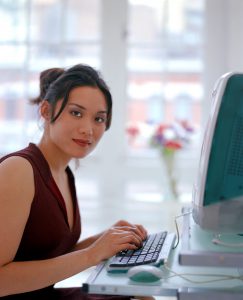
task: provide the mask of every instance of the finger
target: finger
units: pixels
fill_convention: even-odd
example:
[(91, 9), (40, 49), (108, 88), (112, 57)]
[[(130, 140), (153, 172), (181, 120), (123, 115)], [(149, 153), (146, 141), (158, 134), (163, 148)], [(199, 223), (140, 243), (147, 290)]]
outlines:
[(135, 232), (143, 241), (145, 237), (145, 235), (143, 231), (139, 226), (135, 225), (133, 225), (133, 228), (132, 226), (131, 231)]
[(141, 247), (142, 243), (142, 241), (137, 235), (133, 233), (128, 233), (130, 234), (123, 235), (120, 240), (121, 243), (127, 243), (134, 244), (138, 247)]
[(133, 234), (137, 236), (138, 238), (142, 240), (140, 236), (140, 234), (136, 227), (135, 226), (131, 227), (125, 226), (127, 227), (119, 227), (111, 228), (109, 231), (113, 234), (121, 234), (119, 235)]
[(128, 230), (136, 232), (142, 239), (142, 240), (146, 239), (147, 235), (147, 231), (142, 225), (138, 224), (131, 224), (126, 221), (123, 221), (119, 223), (120, 224), (114, 227), (121, 230)]
[(128, 243), (123, 244), (121, 245), (119, 250), (117, 251), (119, 252), (125, 250), (137, 250), (138, 248), (136, 245)]
[(137, 225), (139, 224), (135, 225), (140, 233), (140, 237), (141, 236), (143, 240), (146, 239), (147, 235), (148, 234), (146, 229), (141, 225)]
[(116, 228), (117, 231), (115, 232), (122, 234), (128, 234), (132, 233), (138, 240), (139, 238), (140, 244), (141, 245), (143, 241), (144, 240), (143, 235), (139, 230), (137, 227), (133, 226), (134, 227), (126, 227)]
[(124, 220), (121, 220), (117, 222), (113, 225), (116, 226), (120, 227), (121, 225), (121, 227), (126, 226), (131, 226), (133, 225), (128, 222)]
[(143, 240), (146, 239), (147, 235), (147, 232), (142, 225), (133, 225), (129, 226), (124, 226), (117, 229), (124, 230), (134, 232)]

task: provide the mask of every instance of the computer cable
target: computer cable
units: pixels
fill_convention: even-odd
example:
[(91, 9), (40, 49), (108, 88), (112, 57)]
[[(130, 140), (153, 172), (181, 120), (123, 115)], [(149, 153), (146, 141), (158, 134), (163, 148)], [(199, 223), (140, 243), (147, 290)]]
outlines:
[[(173, 274), (166, 277), (164, 277), (164, 279), (168, 279), (174, 277), (179, 277), (191, 283), (200, 284), (205, 284), (209, 283), (222, 281), (233, 280), (237, 279), (243, 281), (243, 276), (241, 275), (236, 276), (234, 275), (215, 274), (211, 273), (180, 273), (175, 271), (170, 268), (167, 262), (164, 262), (164, 263), (163, 267), (169, 272)], [(210, 279), (204, 280), (197, 280), (189, 278), (187, 277), (190, 276), (194, 276), (192, 277), (198, 276), (205, 277), (203, 276), (210, 277)], [(213, 280), (214, 277), (218, 277), (214, 279)]]
[(214, 244), (223, 246), (235, 248), (237, 247), (241, 248), (243, 247), (243, 243), (228, 243), (221, 240), (221, 234), (217, 234), (212, 240), (212, 244), (213, 242)]
[[(232, 275), (217, 274), (207, 273), (180, 273), (175, 271), (169, 267), (168, 261), (164, 261), (163, 267), (169, 272), (172, 274), (164, 278), (164, 279), (168, 279), (174, 277), (179, 277), (191, 283), (201, 284), (205, 284), (213, 282), (232, 280), (238, 279), (239, 280), (243, 281), (243, 275), (236, 275), (238, 276)], [(174, 249), (179, 245), (180, 239), (180, 235), (179, 228), (177, 220), (181, 217), (192, 213), (192, 210), (189, 211), (181, 214), (175, 217), (174, 221), (175, 221), (177, 240), (173, 248)], [(228, 244), (223, 242), (216, 238), (212, 240), (215, 243), (219, 243), (222, 245), (230, 245), (235, 248), (235, 245), (238, 245), (238, 247), (243, 247), (243, 242), (242, 244)], [(188, 278), (188, 276), (193, 276), (210, 277), (210, 279), (204, 280), (197, 280)], [(214, 279), (212, 278), (217, 277)], [(219, 234), (218, 237), (219, 239)]]
[(187, 212), (186, 212), (175, 217), (174, 221), (175, 223), (176, 232), (177, 240), (175, 244), (172, 249), (176, 249), (176, 248), (179, 244), (180, 240), (180, 236), (179, 227), (177, 221), (177, 219), (181, 217), (192, 213), (192, 210), (191, 210)]

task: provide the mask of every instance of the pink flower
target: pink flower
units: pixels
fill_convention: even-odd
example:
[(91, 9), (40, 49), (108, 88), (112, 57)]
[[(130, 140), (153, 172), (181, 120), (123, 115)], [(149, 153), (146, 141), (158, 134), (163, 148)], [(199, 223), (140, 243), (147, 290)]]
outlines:
[(131, 138), (136, 138), (139, 134), (140, 132), (138, 127), (134, 126), (131, 126), (126, 129), (126, 130), (128, 134)]
[(194, 132), (194, 130), (192, 126), (191, 126), (187, 120), (182, 120), (179, 122), (184, 129), (189, 132)]
[(170, 127), (169, 125), (165, 124), (159, 124), (159, 125), (156, 130), (156, 134), (161, 135), (163, 135), (164, 131)]

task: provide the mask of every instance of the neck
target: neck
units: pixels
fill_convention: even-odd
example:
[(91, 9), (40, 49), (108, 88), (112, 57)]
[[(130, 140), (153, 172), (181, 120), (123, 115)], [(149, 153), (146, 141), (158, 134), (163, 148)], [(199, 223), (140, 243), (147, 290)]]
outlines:
[(58, 173), (58, 172), (62, 172), (65, 171), (66, 168), (70, 160), (70, 159), (65, 156), (56, 145), (45, 139), (45, 137), (42, 137), (40, 141), (37, 145), (38, 147), (41, 151), (47, 161), (49, 165), (51, 170)]

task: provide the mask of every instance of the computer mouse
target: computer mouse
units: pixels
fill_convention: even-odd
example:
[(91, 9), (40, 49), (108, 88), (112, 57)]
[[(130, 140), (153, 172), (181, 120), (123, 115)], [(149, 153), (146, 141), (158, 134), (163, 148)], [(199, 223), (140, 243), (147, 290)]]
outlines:
[(159, 268), (154, 266), (148, 265), (141, 265), (139, 266), (131, 267), (128, 271), (127, 275), (130, 280), (143, 283), (150, 283), (158, 281), (163, 277), (163, 271)]

